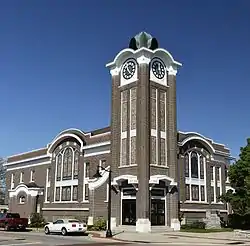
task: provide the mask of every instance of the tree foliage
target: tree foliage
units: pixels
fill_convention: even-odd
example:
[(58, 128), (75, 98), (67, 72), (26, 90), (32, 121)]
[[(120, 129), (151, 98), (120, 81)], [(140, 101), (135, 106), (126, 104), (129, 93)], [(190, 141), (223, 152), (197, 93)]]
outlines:
[(0, 157), (0, 204), (4, 204), (5, 199), (6, 187), (6, 167), (4, 165), (5, 161), (4, 159)]
[(236, 162), (236, 163), (230, 166), (228, 174), (231, 186), (234, 190), (229, 190), (226, 194), (221, 197), (222, 200), (230, 203), (235, 214), (237, 214), (243, 216), (249, 214), (250, 214), (250, 138), (247, 139), (247, 144), (246, 146), (241, 148), (239, 158)]

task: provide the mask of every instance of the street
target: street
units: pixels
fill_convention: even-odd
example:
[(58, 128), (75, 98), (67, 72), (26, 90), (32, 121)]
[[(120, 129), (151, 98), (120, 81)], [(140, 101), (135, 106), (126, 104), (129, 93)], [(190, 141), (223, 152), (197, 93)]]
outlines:
[(100, 238), (91, 238), (86, 235), (63, 236), (59, 235), (46, 235), (41, 232), (10, 232), (0, 231), (0, 246), (33, 246), (31, 245), (38, 246), (58, 246), (62, 245), (67, 246), (96, 246), (101, 245), (105, 246), (114, 245), (127, 245), (132, 246), (146, 244), (150, 246), (165, 245), (171, 245), (176, 246), (181, 245), (204, 246), (231, 245), (229, 244), (240, 245), (250, 245), (246, 242), (236, 242), (232, 243), (228, 242), (214, 242), (206, 240), (198, 239), (187, 239), (183, 240), (172, 238), (166, 238), (166, 243), (148, 243), (140, 241), (135, 242), (131, 243), (123, 242), (110, 239)]

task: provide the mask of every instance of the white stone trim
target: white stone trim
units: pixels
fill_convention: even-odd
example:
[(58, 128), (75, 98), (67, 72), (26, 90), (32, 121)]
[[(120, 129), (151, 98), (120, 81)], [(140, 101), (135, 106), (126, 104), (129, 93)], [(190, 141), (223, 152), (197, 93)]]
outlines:
[(99, 147), (109, 145), (111, 144), (111, 141), (107, 141), (98, 143), (94, 144), (86, 145), (82, 148), (83, 150)]
[(42, 195), (44, 193), (40, 190), (42, 190), (42, 188), (29, 188), (24, 184), (19, 184), (15, 189), (11, 190), (9, 190), (9, 196), (10, 198), (16, 196), (21, 192), (23, 192), (27, 195), (29, 195), (33, 197), (34, 197), (40, 194)]
[(84, 154), (84, 157), (99, 156), (97, 155), (109, 154), (110, 152), (110, 150), (105, 150), (97, 152), (86, 154)]
[(52, 154), (52, 149), (54, 146), (56, 144), (63, 140), (64, 138), (71, 137), (76, 139), (80, 144), (81, 152), (83, 149), (84, 144), (81, 138), (75, 134), (71, 133), (65, 133), (61, 135), (60, 135), (53, 140), (49, 147), (47, 151), (47, 153), (50, 157)]
[(168, 176), (164, 175), (153, 175), (151, 176), (150, 177), (149, 184), (159, 184), (160, 180), (165, 180), (169, 181), (171, 186), (176, 186), (177, 184), (178, 183), (174, 181), (174, 179)]
[[(209, 209), (198, 209), (194, 208), (194, 209), (181, 208), (180, 211), (185, 212), (205, 212)], [(217, 209), (221, 212), (227, 212), (227, 210), (225, 210)]]
[(137, 176), (133, 175), (121, 175), (119, 176), (114, 178), (112, 182), (112, 185), (119, 185), (119, 181), (121, 181), (128, 180), (128, 184), (138, 184), (138, 181)]
[(173, 56), (166, 50), (161, 48), (160, 48), (153, 50), (147, 49), (149, 48), (142, 47), (142, 48), (135, 50), (128, 48), (124, 49), (117, 54), (113, 61), (107, 64), (106, 63), (106, 67), (110, 68), (110, 69), (114, 67), (120, 67), (123, 62), (129, 57), (140, 57), (144, 56), (149, 59), (151, 60), (154, 57), (165, 58), (164, 61), (166, 64), (170, 64), (175, 67), (177, 68), (182, 66), (182, 64), (174, 60)]
[[(42, 155), (40, 156), (34, 157), (21, 160), (17, 161), (9, 162), (5, 163), (4, 166), (8, 166), (12, 165), (19, 164), (26, 162), (33, 161), (45, 158), (47, 158), (50, 156), (46, 155)], [(32, 152), (27, 152), (30, 153)]]
[(190, 136), (186, 138), (181, 142), (178, 144), (181, 146), (185, 145), (186, 143), (192, 140), (199, 140), (207, 145), (207, 148), (208, 146), (211, 152), (212, 150), (212, 153), (215, 153), (215, 150), (213, 146), (205, 139), (199, 136)]
[(109, 166), (105, 168), (108, 171), (103, 170), (102, 174), (101, 172), (102, 177), (95, 179), (89, 179), (88, 183), (89, 185), (89, 190), (93, 190), (99, 187), (104, 184), (107, 180), (109, 175), (110, 166)]
[(143, 55), (141, 56), (136, 59), (139, 65), (142, 64), (149, 64), (151, 60), (151, 59)]
[(43, 211), (89, 211), (89, 208), (82, 208), (76, 207), (78, 208), (74, 208), (70, 207), (72, 208), (42, 208)]
[(113, 68), (115, 69), (111, 69), (110, 72), (110, 73), (112, 77), (115, 76), (119, 75), (120, 71), (118, 68)]
[(23, 169), (27, 168), (34, 167), (38, 166), (43, 165), (51, 164), (51, 161), (46, 161), (44, 162), (32, 164), (28, 164), (23, 166), (20, 166), (12, 168), (7, 168), (7, 171), (11, 171)]
[[(202, 138), (212, 142), (214, 144), (219, 145), (224, 147), (225, 149), (230, 150), (229, 148), (228, 148), (223, 144), (216, 142), (209, 138), (208, 138), (201, 134), (197, 132), (189, 132), (177, 131), (180, 133), (185, 135), (189, 135), (192, 134), (197, 135)], [(223, 151), (222, 153), (224, 153)]]

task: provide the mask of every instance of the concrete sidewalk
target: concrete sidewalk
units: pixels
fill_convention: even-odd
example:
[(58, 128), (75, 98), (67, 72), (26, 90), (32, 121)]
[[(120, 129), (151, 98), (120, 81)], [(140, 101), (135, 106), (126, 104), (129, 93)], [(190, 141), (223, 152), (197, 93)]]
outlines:
[[(236, 237), (234, 232), (228, 232), (206, 233), (200, 233), (178, 232), (173, 232), (151, 233), (147, 233), (125, 232), (114, 234), (112, 240), (127, 242), (146, 243), (155, 243), (159, 244), (170, 243), (177, 243), (184, 242), (188, 244), (197, 244), (197, 245), (206, 243), (211, 244), (216, 244), (216, 245), (220, 244), (231, 243), (242, 242), (246, 243), (247, 241), (250, 245), (250, 239), (243, 237)], [(89, 232), (94, 236), (92, 237), (97, 237), (101, 238), (105, 237), (105, 232)]]

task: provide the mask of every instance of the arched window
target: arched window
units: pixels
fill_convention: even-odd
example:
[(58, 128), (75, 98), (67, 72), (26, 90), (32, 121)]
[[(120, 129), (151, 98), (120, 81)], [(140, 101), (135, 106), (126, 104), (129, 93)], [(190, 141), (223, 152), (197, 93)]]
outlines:
[(73, 152), (71, 148), (67, 148), (64, 153), (63, 160), (63, 180), (67, 180), (72, 178), (72, 164), (73, 156)]
[(78, 177), (78, 173), (79, 159), (79, 151), (77, 150), (75, 151), (74, 160), (74, 179), (77, 179)]
[(191, 177), (194, 178), (198, 178), (198, 156), (196, 152), (192, 152), (191, 157)]
[(203, 153), (199, 151), (198, 152), (194, 151), (191, 150), (190, 152), (186, 153), (184, 157), (185, 173), (186, 198), (187, 201), (204, 202), (208, 201), (207, 200), (206, 179), (206, 159)]
[(184, 161), (185, 159), (185, 177), (189, 177), (189, 154), (186, 154), (185, 157)]
[(57, 157), (57, 176), (56, 180), (59, 181), (61, 180), (61, 175), (62, 161), (62, 156), (60, 153)]

